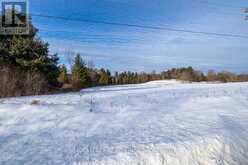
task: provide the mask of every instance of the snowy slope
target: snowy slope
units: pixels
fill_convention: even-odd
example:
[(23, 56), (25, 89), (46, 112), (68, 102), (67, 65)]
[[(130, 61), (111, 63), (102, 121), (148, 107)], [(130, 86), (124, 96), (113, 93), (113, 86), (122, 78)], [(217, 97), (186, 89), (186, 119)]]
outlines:
[[(136, 85), (101, 87), (87, 89), (77, 93), (4, 99), (0, 100), (0, 165), (6, 165), (133, 165), (248, 165), (248, 83), (212, 84), (200, 84), (196, 83), (190, 84), (173, 81), (159, 81)], [(39, 101), (38, 105), (29, 104), (35, 100)]]

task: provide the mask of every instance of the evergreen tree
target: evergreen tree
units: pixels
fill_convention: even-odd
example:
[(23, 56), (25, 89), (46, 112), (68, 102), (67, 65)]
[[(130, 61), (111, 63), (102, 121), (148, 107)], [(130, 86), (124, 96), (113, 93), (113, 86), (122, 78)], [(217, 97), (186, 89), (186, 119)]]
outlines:
[(109, 85), (109, 77), (107, 72), (103, 69), (100, 70), (100, 75), (99, 84), (105, 86), (105, 85)]
[(0, 40), (0, 80), (6, 80), (9, 82), (0, 84), (0, 96), (18, 96), (38, 94), (43, 94), (47, 92), (60, 86), (57, 80), (59, 73), (58, 63), (58, 59), (57, 55), (49, 55), (48, 47), (48, 43), (43, 42), (40, 38), (36, 36), (38, 30), (32, 25), (32, 21), (30, 19), (30, 30), (28, 35), (1, 35)]
[(23, 71), (28, 71), (32, 70), (32, 71), (40, 73), (44, 75), (47, 81), (50, 86), (58, 86), (57, 78), (59, 74), (59, 70), (57, 65), (58, 63), (58, 59), (57, 55), (48, 55), (48, 48), (49, 44), (44, 42), (36, 36), (38, 30), (33, 26), (30, 19), (30, 31), (28, 35), (5, 35), (0, 37), (0, 65), (7, 67), (18, 68)]
[(77, 54), (74, 61), (74, 65), (72, 67), (72, 84), (74, 88), (79, 89), (89, 87), (91, 85), (90, 80), (89, 73), (88, 75), (88, 70), (85, 63), (82, 59), (80, 55), (81, 54)]
[(112, 78), (111, 73), (107, 68), (106, 72), (108, 79), (108, 85), (112, 84)]

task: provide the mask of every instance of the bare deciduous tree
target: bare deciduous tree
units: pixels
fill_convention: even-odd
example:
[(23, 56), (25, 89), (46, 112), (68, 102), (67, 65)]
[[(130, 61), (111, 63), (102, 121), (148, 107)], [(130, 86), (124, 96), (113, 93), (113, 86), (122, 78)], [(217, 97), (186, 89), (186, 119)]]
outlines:
[(69, 69), (71, 69), (74, 63), (74, 60), (77, 53), (75, 51), (71, 50), (70, 51), (69, 49), (64, 52), (65, 59), (68, 65), (69, 65)]
[(88, 60), (90, 61), (87, 61), (87, 67), (90, 69), (94, 69), (95, 66), (93, 61), (92, 60)]

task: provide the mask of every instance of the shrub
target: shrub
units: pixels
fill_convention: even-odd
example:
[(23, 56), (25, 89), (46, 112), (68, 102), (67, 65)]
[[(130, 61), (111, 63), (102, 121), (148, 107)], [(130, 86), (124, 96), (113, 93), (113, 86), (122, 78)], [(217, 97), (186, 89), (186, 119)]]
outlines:
[(36, 71), (32, 71), (28, 70), (28, 71), (17, 69), (19, 68), (7, 67), (4, 67), (0, 68), (0, 97), (22, 96), (29, 95), (36, 95), (46, 93), (48, 90), (47, 82), (45, 77), (43, 74)]
[(33, 100), (33, 102), (32, 100), (30, 104), (32, 105), (36, 105), (40, 104), (40, 101), (38, 100)]

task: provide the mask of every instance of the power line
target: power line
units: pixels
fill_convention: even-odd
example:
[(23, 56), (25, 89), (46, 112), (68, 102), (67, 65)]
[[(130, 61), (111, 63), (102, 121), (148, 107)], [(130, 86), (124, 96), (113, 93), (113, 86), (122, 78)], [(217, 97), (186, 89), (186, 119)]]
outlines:
[(200, 34), (212, 36), (228, 37), (237, 38), (243, 38), (248, 39), (248, 36), (244, 35), (235, 34), (221, 33), (212, 32), (202, 31), (198, 31), (182, 29), (173, 28), (167, 27), (157, 26), (153, 26), (134, 24), (121, 23), (115, 22), (101, 21), (85, 19), (75, 19), (58, 16), (45, 15), (41, 14), (30, 14), (31, 16), (36, 17), (40, 17), (44, 18), (61, 20), (78, 22), (91, 23), (96, 24), (100, 24), (116, 26), (122, 26), (136, 28), (148, 29), (155, 30), (161, 30), (179, 32), (196, 34)]
[[(78, 37), (66, 36), (62, 36), (62, 38), (67, 40), (83, 43), (88, 43), (86, 44), (92, 43), (96, 43), (100, 41), (104, 41), (104, 43), (109, 43), (114, 44), (112, 43), (119, 44), (124, 44), (129, 42), (130, 41), (129, 39), (125, 39), (116, 37), (113, 38), (113, 37), (108, 38), (104, 37), (99, 37), (92, 35), (84, 35), (84, 37)], [(50, 38), (58, 38), (58, 35), (51, 35), (51, 33), (44, 33)], [(133, 42), (135, 40), (138, 41), (138, 39), (132, 39)]]

